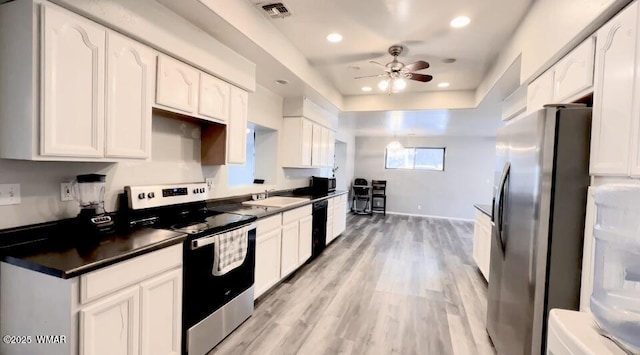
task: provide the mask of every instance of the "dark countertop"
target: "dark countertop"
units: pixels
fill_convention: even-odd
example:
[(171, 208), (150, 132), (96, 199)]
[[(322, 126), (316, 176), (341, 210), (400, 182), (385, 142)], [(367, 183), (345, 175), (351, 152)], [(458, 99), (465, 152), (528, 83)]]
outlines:
[(476, 204), (473, 206), (481, 212), (483, 212), (483, 213), (491, 218), (492, 216), (492, 206), (490, 205), (478, 204)]
[(146, 228), (141, 228), (132, 231), (111, 235), (94, 242), (67, 239), (55, 238), (22, 245), (9, 249), (2, 258), (4, 262), (64, 279), (71, 278), (143, 254), (183, 242), (186, 238), (187, 234), (165, 230)]
[[(93, 242), (73, 236), (72, 220), (66, 220), (0, 231), (0, 240), (7, 245), (0, 245), (0, 260), (11, 264), (57, 277), (67, 279), (150, 252), (173, 245), (181, 243), (187, 238), (187, 234), (161, 229), (143, 228), (121, 231)], [(283, 208), (243, 205), (237, 198), (221, 199), (209, 209), (221, 212), (228, 212), (262, 218), (300, 207), (312, 203), (345, 194), (349, 191), (337, 191), (324, 196), (316, 197), (288, 192), (278, 194), (278, 196), (292, 196), (310, 199), (309, 200)]]
[(338, 191), (327, 194), (326, 196), (320, 196), (285, 194), (277, 195), (282, 196), (303, 198), (307, 198), (310, 200), (293, 205), (281, 208), (277, 207), (266, 207), (246, 205), (241, 202), (237, 203), (226, 204), (209, 207), (211, 210), (219, 212), (224, 212), (248, 215), (255, 216), (259, 219), (264, 218), (290, 210), (304, 206), (313, 203), (348, 193), (348, 191)]

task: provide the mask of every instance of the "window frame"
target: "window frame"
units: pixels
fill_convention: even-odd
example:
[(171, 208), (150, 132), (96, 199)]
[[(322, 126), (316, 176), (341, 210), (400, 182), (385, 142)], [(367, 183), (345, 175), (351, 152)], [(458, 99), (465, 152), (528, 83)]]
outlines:
[[(414, 149), (413, 162), (413, 166), (410, 168), (396, 168), (388, 167), (388, 150), (385, 146), (384, 163), (385, 170), (404, 170), (425, 171), (440, 172), (444, 172), (446, 168), (446, 147), (426, 147), (422, 146), (420, 147), (404, 147), (404, 150), (410, 149)], [(420, 149), (427, 149), (431, 150), (433, 149), (438, 150), (442, 150), (442, 169), (420, 168), (415, 168), (415, 163), (416, 151)]]

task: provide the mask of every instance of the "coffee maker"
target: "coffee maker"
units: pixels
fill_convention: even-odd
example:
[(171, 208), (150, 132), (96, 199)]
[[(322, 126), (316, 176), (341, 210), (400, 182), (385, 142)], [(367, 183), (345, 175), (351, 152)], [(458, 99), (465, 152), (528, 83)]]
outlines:
[(115, 225), (111, 216), (107, 215), (104, 206), (104, 197), (105, 191), (106, 175), (96, 174), (77, 175), (71, 187), (71, 192), (73, 197), (79, 204), (81, 209), (76, 219), (78, 228), (78, 232), (89, 237), (103, 236), (115, 232)]

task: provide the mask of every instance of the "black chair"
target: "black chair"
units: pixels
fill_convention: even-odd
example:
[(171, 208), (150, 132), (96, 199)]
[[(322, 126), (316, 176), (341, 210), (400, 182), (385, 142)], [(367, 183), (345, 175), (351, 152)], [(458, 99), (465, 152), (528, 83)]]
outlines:
[(371, 208), (372, 212), (381, 212), (386, 216), (386, 188), (387, 180), (372, 180), (371, 184), (372, 188), (372, 206)]
[(370, 206), (371, 202), (371, 186), (369, 186), (367, 180), (360, 178), (355, 178), (352, 187), (352, 212), (356, 214), (372, 214)]

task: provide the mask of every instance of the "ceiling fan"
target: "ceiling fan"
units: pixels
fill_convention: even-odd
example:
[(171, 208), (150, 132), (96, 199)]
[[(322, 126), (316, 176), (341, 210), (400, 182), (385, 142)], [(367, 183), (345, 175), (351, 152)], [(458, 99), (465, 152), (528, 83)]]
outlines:
[(357, 79), (373, 77), (381, 77), (385, 78), (377, 85), (381, 90), (389, 92), (387, 94), (395, 93), (401, 91), (406, 87), (406, 83), (405, 79), (413, 80), (423, 82), (429, 82), (434, 78), (430, 75), (415, 73), (417, 71), (429, 68), (429, 63), (425, 61), (421, 60), (406, 65), (403, 63), (398, 61), (397, 58), (405, 48), (400, 45), (392, 45), (387, 51), (393, 56), (393, 60), (385, 65), (375, 61), (368, 61), (382, 68), (386, 72), (382, 74), (356, 77), (353, 79)]

